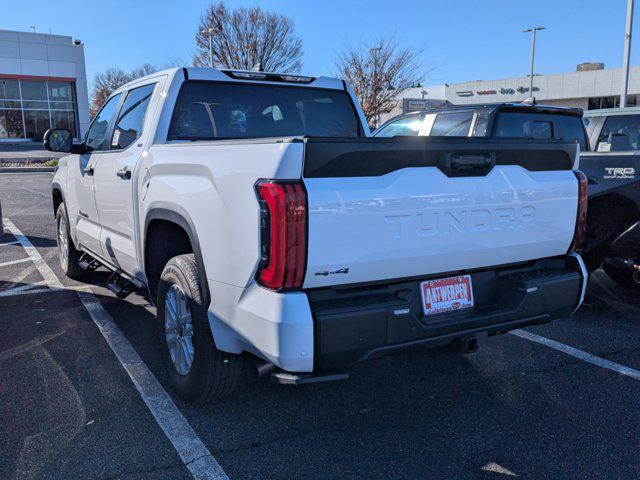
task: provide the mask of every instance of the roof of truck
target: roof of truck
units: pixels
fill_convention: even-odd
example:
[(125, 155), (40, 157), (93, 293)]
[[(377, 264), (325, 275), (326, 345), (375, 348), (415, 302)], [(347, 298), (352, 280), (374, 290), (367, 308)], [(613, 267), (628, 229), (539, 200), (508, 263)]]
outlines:
[(314, 87), (320, 88), (345, 89), (345, 83), (341, 79), (330, 77), (321, 76), (317, 77), (294, 74), (248, 70), (230, 69), (221, 69), (209, 67), (176, 67), (156, 72), (134, 80), (117, 89), (118, 90), (125, 90), (138, 83), (154, 78), (162, 76), (167, 76), (172, 77), (182, 72), (187, 79), (200, 80), (223, 81), (236, 81), (241, 82), (246, 81), (262, 83), (280, 83), (286, 85), (296, 85)]

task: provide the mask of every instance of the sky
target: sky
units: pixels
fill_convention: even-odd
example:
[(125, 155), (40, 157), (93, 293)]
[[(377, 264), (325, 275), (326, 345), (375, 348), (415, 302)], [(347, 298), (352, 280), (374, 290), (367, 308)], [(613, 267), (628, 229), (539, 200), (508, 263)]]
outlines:
[[(530, 34), (521, 33), (523, 29), (534, 25), (547, 27), (537, 35), (536, 73), (547, 74), (573, 71), (578, 63), (589, 61), (605, 63), (607, 67), (620, 67), (622, 63), (626, 7), (627, 0), (267, 0), (263, 1), (227, 0), (229, 6), (259, 6), (288, 16), (295, 22), (296, 32), (302, 39), (304, 51), (302, 74), (311, 75), (332, 75), (336, 54), (345, 43), (355, 44), (377, 36), (394, 34), (401, 45), (422, 48), (421, 60), (426, 76), (424, 85), (495, 79), (526, 75), (530, 67)], [(178, 62), (189, 65), (194, 51), (194, 38), (201, 14), (208, 4), (208, 0), (58, 0), (54, 2), (41, 0), (0, 0), (0, 29), (30, 31), (33, 25), (38, 32), (70, 35), (83, 41), (89, 85), (96, 74), (108, 67), (120, 67), (129, 71), (145, 62), (161, 67)], [(631, 65), (640, 63), (640, 11), (635, 15)]]

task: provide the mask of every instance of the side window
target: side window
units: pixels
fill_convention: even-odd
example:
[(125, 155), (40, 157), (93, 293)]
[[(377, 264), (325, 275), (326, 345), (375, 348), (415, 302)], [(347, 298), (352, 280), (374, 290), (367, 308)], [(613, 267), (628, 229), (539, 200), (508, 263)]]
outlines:
[(640, 150), (640, 115), (614, 115), (606, 118), (597, 142), (596, 151), (601, 152), (625, 151)]
[(109, 127), (112, 123), (122, 94), (117, 94), (109, 99), (95, 118), (91, 125), (86, 137), (85, 143), (91, 151), (109, 150), (109, 143), (107, 138)]
[(446, 113), (438, 114), (431, 132), (430, 136), (468, 136), (473, 117), (473, 113), (469, 112), (461, 112), (459, 113)]
[(151, 84), (130, 90), (123, 103), (116, 125), (111, 142), (111, 149), (125, 149), (140, 137), (142, 132), (144, 121), (148, 106), (156, 84)]
[(420, 115), (418, 116), (413, 116), (401, 118), (386, 125), (374, 133), (374, 137), (388, 138), (396, 136), (417, 136), (423, 123), (424, 115)]

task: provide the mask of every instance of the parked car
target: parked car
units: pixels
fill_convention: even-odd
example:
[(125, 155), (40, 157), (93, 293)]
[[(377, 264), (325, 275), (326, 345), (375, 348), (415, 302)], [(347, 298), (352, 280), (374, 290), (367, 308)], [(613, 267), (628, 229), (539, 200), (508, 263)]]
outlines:
[(596, 246), (596, 261), (601, 259), (603, 268), (610, 278), (623, 285), (640, 287), (640, 107), (623, 108), (586, 111), (583, 119), (586, 129), (591, 152), (582, 156), (581, 164), (590, 179), (590, 214), (593, 218), (588, 227), (592, 232), (591, 244)]
[[(390, 119), (373, 134), (378, 137), (392, 137), (400, 135), (494, 137), (513, 137), (537, 139), (560, 139), (577, 143), (580, 147), (580, 169), (589, 178), (589, 193), (588, 222), (585, 242), (580, 251), (590, 271), (602, 267), (611, 278), (621, 284), (640, 286), (640, 273), (636, 273), (640, 262), (640, 187), (638, 173), (640, 167), (637, 149), (640, 141), (640, 108), (589, 111), (582, 118), (582, 110), (543, 105), (507, 103), (449, 107), (433, 112), (414, 112)], [(583, 128), (581, 117), (588, 128)]]
[(577, 109), (526, 103), (500, 103), (496, 104), (486, 104), (443, 107), (433, 111), (407, 113), (388, 120), (373, 133), (374, 137), (385, 138), (400, 136), (415, 136), (480, 137), (521, 138), (551, 140), (556, 139), (579, 143), (582, 151), (588, 151), (589, 147), (586, 135), (581, 120), (583, 110)]
[(232, 390), (242, 361), (248, 358), (279, 383), (301, 383), (345, 378), (344, 370), (354, 362), (407, 346), (457, 341), (465, 352), (474, 349), (476, 334), (495, 334), (568, 316), (582, 303), (588, 274), (576, 249), (582, 240), (586, 218), (586, 177), (576, 170), (577, 152), (572, 143), (510, 139), (372, 139), (356, 98), (343, 80), (204, 68), (181, 68), (160, 72), (129, 83), (115, 91), (94, 119), (82, 144), (74, 145), (69, 130), (50, 130), (45, 136), (45, 148), (72, 153), (60, 160), (52, 185), (61, 267), (73, 279), (100, 265), (114, 271), (109, 287), (123, 297), (132, 287), (146, 291), (157, 307), (159, 337), (170, 383), (181, 396), (194, 401), (212, 400)]

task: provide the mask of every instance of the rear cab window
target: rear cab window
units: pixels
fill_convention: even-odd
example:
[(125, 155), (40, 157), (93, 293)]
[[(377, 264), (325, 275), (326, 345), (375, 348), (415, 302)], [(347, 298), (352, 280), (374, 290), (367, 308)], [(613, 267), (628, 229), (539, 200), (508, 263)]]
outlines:
[(578, 142), (582, 151), (588, 150), (586, 135), (582, 121), (579, 115), (555, 114), (528, 112), (506, 111), (497, 114), (492, 137), (514, 137), (549, 140), (553, 139)]
[(184, 141), (301, 136), (346, 138), (360, 136), (360, 125), (353, 103), (346, 91), (264, 84), (254, 84), (196, 81), (189, 81), (182, 85), (173, 111), (167, 141)]
[(598, 137), (598, 141), (596, 147), (596, 151), (601, 152), (631, 151), (640, 149), (640, 115), (614, 115), (606, 118), (603, 126)]

